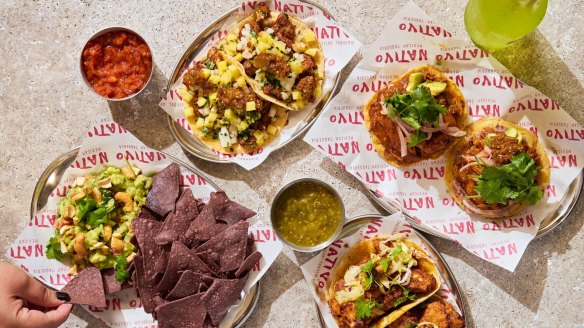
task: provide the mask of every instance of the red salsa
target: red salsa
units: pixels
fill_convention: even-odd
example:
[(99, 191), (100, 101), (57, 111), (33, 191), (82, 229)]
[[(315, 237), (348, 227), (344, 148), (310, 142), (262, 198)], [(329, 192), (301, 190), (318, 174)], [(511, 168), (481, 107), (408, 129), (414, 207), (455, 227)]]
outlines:
[(147, 82), (152, 71), (152, 59), (150, 51), (145, 42), (137, 35), (124, 31), (113, 31), (102, 35), (88, 42), (82, 53), (82, 60), (85, 76), (95, 91), (104, 97), (117, 99), (124, 98), (141, 90)]

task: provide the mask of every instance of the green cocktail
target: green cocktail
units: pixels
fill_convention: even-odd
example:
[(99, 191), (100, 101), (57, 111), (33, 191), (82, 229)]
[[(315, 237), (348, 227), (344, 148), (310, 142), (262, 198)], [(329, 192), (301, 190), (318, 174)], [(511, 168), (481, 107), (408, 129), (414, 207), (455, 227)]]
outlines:
[(472, 40), (477, 46), (487, 50), (494, 50), (503, 48), (518, 40), (532, 31), (537, 27), (545, 15), (548, 2), (547, 0), (469, 0), (465, 12), (465, 26)]

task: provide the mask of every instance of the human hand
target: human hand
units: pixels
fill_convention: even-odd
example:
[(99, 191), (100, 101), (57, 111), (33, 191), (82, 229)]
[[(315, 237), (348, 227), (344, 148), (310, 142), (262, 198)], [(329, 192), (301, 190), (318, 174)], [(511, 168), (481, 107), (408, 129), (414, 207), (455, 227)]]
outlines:
[(0, 262), (0, 327), (21, 328), (33, 327), (38, 328), (48, 328), (57, 327), (63, 323), (67, 319), (72, 308), (72, 304), (65, 304), (64, 302), (69, 300), (68, 294), (53, 291), (45, 287), (39, 282), (18, 268), (5, 262)]

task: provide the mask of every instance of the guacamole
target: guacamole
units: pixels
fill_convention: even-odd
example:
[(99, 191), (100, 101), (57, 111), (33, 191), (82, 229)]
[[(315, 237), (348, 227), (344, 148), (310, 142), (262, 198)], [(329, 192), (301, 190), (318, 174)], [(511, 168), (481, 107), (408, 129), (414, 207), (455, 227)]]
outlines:
[(51, 259), (64, 260), (71, 263), (70, 274), (74, 275), (90, 264), (100, 269), (116, 268), (116, 278), (120, 281), (127, 279), (126, 263), (131, 261), (135, 253), (135, 247), (130, 241), (133, 235), (131, 224), (132, 219), (138, 215), (146, 201), (146, 196), (152, 185), (152, 178), (141, 174), (141, 169), (128, 165), (121, 168), (113, 166), (107, 166), (100, 172), (87, 176), (77, 177), (64, 198), (60, 200), (58, 207), (59, 216), (54, 225), (56, 229), (55, 234), (50, 240), (46, 250), (47, 257)]

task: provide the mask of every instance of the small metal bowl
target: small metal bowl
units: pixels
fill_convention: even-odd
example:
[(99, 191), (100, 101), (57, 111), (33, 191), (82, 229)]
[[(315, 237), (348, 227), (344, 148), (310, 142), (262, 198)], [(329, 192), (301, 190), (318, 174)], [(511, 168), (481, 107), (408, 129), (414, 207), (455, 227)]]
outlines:
[[(329, 246), (333, 242), (338, 239), (342, 231), (345, 219), (345, 208), (342, 199), (337, 191), (332, 187), (323, 181), (311, 178), (302, 178), (293, 181), (281, 188), (274, 198), (272, 202), (270, 214), (270, 221), (275, 232), (278, 237), (284, 244), (297, 251), (302, 252), (313, 252), (321, 250)], [(283, 238), (274, 223), (275, 213), (275, 205), (284, 191), (293, 186), (300, 183), (304, 183), (305, 182), (309, 182), (317, 184), (332, 192), (332, 193), (339, 202), (341, 207), (341, 217), (334, 233), (325, 241), (319, 244), (312, 246), (302, 246), (294, 244)]]
[[(110, 27), (100, 30), (90, 37), (81, 50), (79, 58), (79, 66), (81, 75), (85, 83), (93, 93), (97, 95), (103, 99), (110, 101), (122, 101), (127, 100), (141, 93), (146, 87), (149, 84), (153, 74), (154, 68), (154, 59), (152, 51), (149, 45), (141, 35), (134, 31), (128, 28), (115, 26), (116, 27)], [(123, 98), (108, 98), (101, 95), (95, 91), (95, 90), (88, 80), (83, 66), (83, 52), (89, 42), (102, 35), (111, 32), (115, 32), (118, 31), (123, 31), (136, 36), (144, 42), (148, 48), (151, 56), (152, 67), (148, 79), (142, 88), (136, 92), (127, 96)]]

